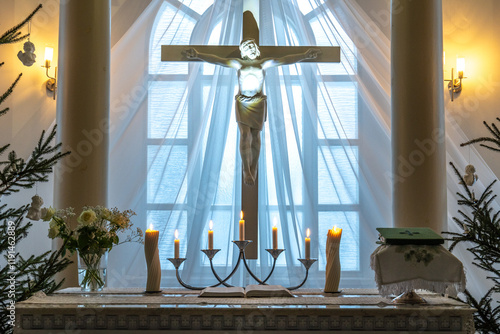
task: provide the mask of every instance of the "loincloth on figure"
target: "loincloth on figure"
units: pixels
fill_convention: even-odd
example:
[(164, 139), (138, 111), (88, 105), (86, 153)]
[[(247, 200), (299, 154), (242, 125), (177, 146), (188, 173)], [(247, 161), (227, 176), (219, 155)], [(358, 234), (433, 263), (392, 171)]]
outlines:
[(248, 126), (253, 129), (262, 130), (263, 125), (267, 118), (267, 96), (263, 95), (257, 95), (253, 97), (249, 97), (242, 95), (235, 95), (235, 105), (236, 121), (243, 124)]

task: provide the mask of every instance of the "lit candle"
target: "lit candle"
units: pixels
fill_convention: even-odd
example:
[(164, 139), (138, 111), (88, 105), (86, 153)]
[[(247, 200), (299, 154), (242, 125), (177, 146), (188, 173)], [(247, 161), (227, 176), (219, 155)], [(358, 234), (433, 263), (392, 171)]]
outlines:
[(145, 232), (144, 247), (147, 269), (147, 276), (146, 291), (155, 291), (155, 292), (160, 290), (161, 272), (159, 257), (158, 247), (159, 231), (154, 229), (151, 223), (149, 227)]
[(176, 259), (179, 258), (179, 242), (178, 235), (178, 231), (176, 228), (175, 232), (174, 249), (174, 256)]
[(157, 239), (159, 235), (159, 231), (153, 229), (153, 225), (151, 223), (149, 227), (145, 232), (145, 244), (148, 242), (150, 242), (150, 240), (155, 238)]
[(328, 237), (331, 238), (336, 239), (340, 239), (342, 233), (342, 229), (338, 227), (334, 226), (333, 228), (328, 231)]
[(208, 239), (208, 249), (211, 250), (213, 249), (213, 223), (211, 219), (209, 224)]
[(306, 259), (310, 259), (310, 229), (308, 228), (306, 232), (305, 245), (305, 257)]
[(245, 240), (245, 220), (243, 220), (243, 211), (240, 212), (239, 230), (239, 240), (241, 241)]
[(49, 47), (46, 47), (45, 50), (45, 66), (46, 68), (50, 68), (51, 63), (53, 59), (53, 48)]
[(273, 245), (273, 249), (278, 249), (278, 236), (277, 221), (275, 216), (272, 230), (272, 235)]

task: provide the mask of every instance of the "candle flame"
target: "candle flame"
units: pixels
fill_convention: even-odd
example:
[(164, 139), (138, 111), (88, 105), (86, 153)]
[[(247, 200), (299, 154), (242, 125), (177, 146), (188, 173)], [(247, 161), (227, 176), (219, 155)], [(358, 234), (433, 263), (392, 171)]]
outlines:
[(213, 228), (213, 222), (214, 221), (210, 220), (209, 225), (209, 229), (212, 230)]
[(175, 235), (175, 239), (178, 239), (178, 231), (176, 228), (174, 235)]
[(310, 235), (310, 229), (308, 228), (306, 232), (306, 235), (309, 239)]
[(275, 216), (273, 222), (273, 227), (277, 227), (277, 219)]
[(150, 231), (154, 230), (153, 229), (153, 225), (154, 224), (150, 223), (149, 228)]
[(243, 220), (244, 214), (243, 216), (243, 211), (240, 211), (240, 219)]

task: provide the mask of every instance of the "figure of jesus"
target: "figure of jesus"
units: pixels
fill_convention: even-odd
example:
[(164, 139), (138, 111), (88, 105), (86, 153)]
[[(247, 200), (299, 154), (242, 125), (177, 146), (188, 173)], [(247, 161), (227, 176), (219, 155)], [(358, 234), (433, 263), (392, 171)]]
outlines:
[(256, 180), (258, 160), (259, 159), (261, 143), (260, 133), (267, 117), (267, 108), (266, 101), (267, 97), (262, 93), (266, 69), (273, 67), (292, 64), (299, 62), (306, 59), (314, 59), (319, 55), (319, 50), (311, 49), (304, 53), (284, 56), (280, 58), (268, 58), (260, 59), (260, 51), (254, 39), (249, 38), (243, 40), (240, 44), (239, 48), (241, 53), (241, 58), (222, 58), (216, 55), (201, 53), (197, 52), (194, 48), (190, 48), (184, 51), (184, 55), (189, 59), (199, 59), (206, 62), (236, 69), (237, 71), (239, 92), (235, 97), (235, 106), (236, 118), (240, 133), (240, 151), (243, 167), (243, 181), (248, 185), (254, 185)]

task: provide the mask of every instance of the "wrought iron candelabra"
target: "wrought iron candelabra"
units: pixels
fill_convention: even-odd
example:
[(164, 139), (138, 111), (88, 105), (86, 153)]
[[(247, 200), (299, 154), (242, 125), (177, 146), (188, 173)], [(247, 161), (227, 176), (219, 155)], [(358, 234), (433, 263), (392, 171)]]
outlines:
[[(226, 287), (234, 287), (226, 282), (232, 277), (239, 267), (239, 266), (242, 261), (247, 271), (250, 275), (258, 284), (265, 285), (274, 272), (277, 260), (280, 255), (285, 249), (266, 249), (266, 251), (270, 253), (273, 258), (273, 264), (269, 273), (265, 279), (261, 280), (251, 271), (247, 263), (245, 253), (245, 249), (252, 240), (244, 240), (240, 241), (232, 241), (239, 249), (239, 257), (234, 267), (229, 275), (222, 279), (216, 272), (212, 261), (214, 257), (221, 249), (202, 249), (201, 251), (206, 254), (210, 262), (211, 269), (214, 276), (219, 282), (209, 287), (216, 287), (223, 285)], [(179, 267), (187, 258), (167, 258), (174, 265), (176, 272), (176, 277), (179, 283), (184, 287), (191, 290), (202, 290), (207, 287), (194, 287), (184, 282), (181, 278), (179, 272)], [(287, 287), (288, 290), (294, 290), (300, 288), (307, 281), (309, 269), (317, 259), (298, 259), (306, 269), (305, 276), (302, 282), (298, 286)]]

